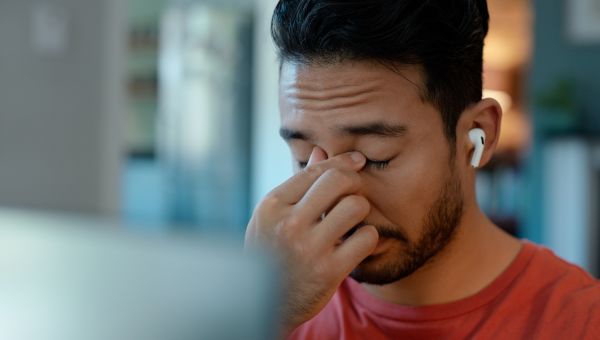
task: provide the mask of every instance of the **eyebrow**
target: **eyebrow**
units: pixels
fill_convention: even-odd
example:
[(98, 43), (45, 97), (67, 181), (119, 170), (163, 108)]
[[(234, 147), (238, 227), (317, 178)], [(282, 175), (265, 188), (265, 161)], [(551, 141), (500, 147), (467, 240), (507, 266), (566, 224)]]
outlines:
[(358, 136), (373, 135), (383, 137), (397, 137), (404, 136), (407, 131), (407, 126), (400, 124), (392, 124), (385, 122), (376, 122), (368, 124), (352, 126), (354, 125), (342, 126), (334, 128), (342, 135), (349, 136)]
[[(399, 137), (403, 136), (407, 133), (408, 129), (406, 125), (398, 124), (392, 124), (385, 122), (375, 122), (361, 125), (351, 125), (334, 127), (333, 130), (340, 135), (345, 136), (367, 136), (390, 137)], [(279, 130), (280, 135), (285, 141), (296, 140), (313, 141), (314, 137), (311, 133), (284, 127)]]
[(295, 140), (305, 140), (305, 141), (314, 139), (313, 138), (313, 137), (305, 132), (301, 132), (301, 131), (289, 128), (282, 127), (279, 131), (280, 136), (286, 141)]

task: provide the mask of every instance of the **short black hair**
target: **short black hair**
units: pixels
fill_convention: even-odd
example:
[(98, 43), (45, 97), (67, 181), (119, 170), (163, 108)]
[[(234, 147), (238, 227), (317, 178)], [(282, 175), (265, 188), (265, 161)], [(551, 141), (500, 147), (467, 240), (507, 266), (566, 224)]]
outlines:
[(272, 36), (278, 51), (280, 62), (321, 63), (333, 63), (348, 60), (373, 60), (392, 65), (419, 65), (423, 71), (425, 86), (421, 94), (424, 100), (434, 105), (441, 113), (447, 138), (454, 142), (456, 138), (456, 126), (461, 113), (471, 104), (480, 101), (482, 97), (483, 48), (489, 25), (489, 15), (486, 0), (280, 0), (275, 9), (271, 26)]

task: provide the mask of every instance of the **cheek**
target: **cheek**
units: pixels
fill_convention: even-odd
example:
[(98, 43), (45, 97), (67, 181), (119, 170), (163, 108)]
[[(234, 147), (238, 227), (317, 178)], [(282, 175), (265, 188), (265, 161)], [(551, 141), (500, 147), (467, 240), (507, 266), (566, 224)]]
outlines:
[(412, 161), (387, 170), (385, 175), (365, 178), (364, 182), (366, 190), (365, 194), (371, 202), (373, 207), (372, 215), (375, 221), (383, 221), (400, 226), (411, 238), (416, 239), (420, 233), (424, 217), (428, 214), (431, 207), (438, 197), (444, 173), (440, 170), (439, 166), (432, 166), (427, 157), (415, 157)]

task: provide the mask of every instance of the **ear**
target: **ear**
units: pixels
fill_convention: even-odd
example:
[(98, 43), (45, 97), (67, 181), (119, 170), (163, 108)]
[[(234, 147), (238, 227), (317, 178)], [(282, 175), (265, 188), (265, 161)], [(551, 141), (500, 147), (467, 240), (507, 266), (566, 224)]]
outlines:
[(469, 140), (468, 134), (471, 129), (478, 128), (484, 130), (486, 137), (484, 152), (480, 163), (480, 167), (484, 166), (490, 161), (494, 154), (497, 147), (500, 134), (500, 130), (502, 117), (502, 110), (499, 103), (495, 99), (487, 98), (477, 103), (472, 105), (464, 112), (459, 121), (457, 128), (457, 142), (459, 142), (467, 156), (466, 159), (466, 164), (469, 165), (474, 151), (474, 147)]

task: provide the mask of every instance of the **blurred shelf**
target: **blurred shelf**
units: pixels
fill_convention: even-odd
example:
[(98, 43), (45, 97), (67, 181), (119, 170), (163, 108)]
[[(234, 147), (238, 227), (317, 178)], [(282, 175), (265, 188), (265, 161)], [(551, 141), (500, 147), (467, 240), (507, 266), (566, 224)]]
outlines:
[(490, 216), (491, 221), (499, 227), (508, 233), (513, 236), (519, 237), (520, 233), (519, 227), (520, 225), (518, 217), (514, 216)]
[(505, 168), (520, 169), (522, 165), (523, 159), (522, 155), (522, 151), (518, 150), (507, 150), (505, 151), (496, 153), (485, 167), (482, 168), (481, 171), (486, 172), (493, 172), (497, 169)]
[(158, 68), (159, 60), (159, 56), (157, 50), (148, 51), (130, 51), (128, 58), (128, 65), (127, 69), (129, 74), (147, 74), (156, 73)]
[(137, 160), (154, 160), (157, 158), (156, 151), (153, 149), (133, 149), (128, 151), (127, 155), (128, 159)]
[(138, 75), (134, 75), (129, 78), (127, 87), (129, 95), (132, 98), (140, 99), (141, 98), (148, 99), (153, 98), (157, 98), (158, 94), (158, 77), (156, 73), (150, 73), (152, 74)]

